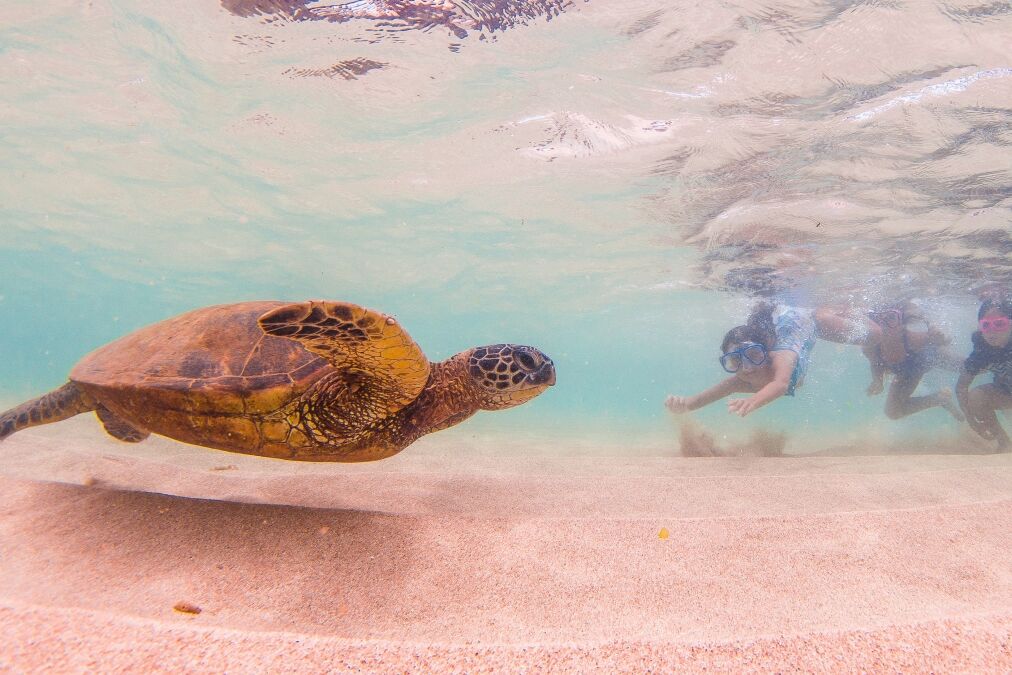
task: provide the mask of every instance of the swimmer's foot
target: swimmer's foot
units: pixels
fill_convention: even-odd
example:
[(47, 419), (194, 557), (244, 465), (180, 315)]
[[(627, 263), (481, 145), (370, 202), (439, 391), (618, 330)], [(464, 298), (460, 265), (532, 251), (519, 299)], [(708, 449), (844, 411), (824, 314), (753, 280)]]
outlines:
[(960, 424), (966, 420), (962, 412), (954, 400), (952, 391), (948, 389), (942, 389), (937, 394), (941, 407), (948, 411)]

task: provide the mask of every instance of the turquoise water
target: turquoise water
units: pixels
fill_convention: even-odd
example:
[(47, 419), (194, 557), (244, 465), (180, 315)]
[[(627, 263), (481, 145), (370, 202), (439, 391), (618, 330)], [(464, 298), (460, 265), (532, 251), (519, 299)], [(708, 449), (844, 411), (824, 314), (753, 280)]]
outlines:
[[(0, 210), (0, 400), (12, 404), (57, 387), (80, 356), (130, 330), (199, 306), (260, 298), (348, 300), (395, 315), (434, 361), (481, 343), (516, 342), (537, 345), (556, 360), (559, 384), (527, 405), (467, 421), (476, 432), (623, 439), (675, 438), (675, 423), (661, 406), (667, 393), (693, 394), (724, 376), (717, 363), (720, 337), (745, 318), (752, 298), (789, 288), (803, 305), (848, 298), (860, 307), (896, 297), (921, 297), (930, 315), (968, 353), (979, 285), (1010, 282), (1012, 64), (1006, 50), (1012, 19), (1002, 3), (839, 2), (739, 3), (449, 3), (434, 15), (430, 3), (184, 2), (29, 3), (16, 0), (0, 8)], [(883, 398), (866, 398), (867, 366), (856, 348), (821, 343), (801, 393), (738, 421), (719, 402), (695, 416), (716, 434), (740, 435), (755, 427), (787, 430), (797, 451), (886, 435), (958, 433), (952, 419), (937, 408), (894, 423), (882, 415)], [(935, 371), (922, 386), (950, 386), (955, 374)]]

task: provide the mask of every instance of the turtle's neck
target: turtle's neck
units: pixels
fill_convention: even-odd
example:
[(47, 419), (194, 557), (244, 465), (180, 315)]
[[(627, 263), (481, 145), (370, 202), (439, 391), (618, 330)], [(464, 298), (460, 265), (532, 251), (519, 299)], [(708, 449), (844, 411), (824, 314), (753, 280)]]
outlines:
[(465, 420), (478, 411), (477, 394), (474, 390), (467, 368), (471, 349), (455, 355), (444, 361), (432, 364), (427, 384), (416, 400), (404, 409), (398, 416), (402, 419), (401, 430), (402, 438), (407, 444), (426, 434), (453, 426)]

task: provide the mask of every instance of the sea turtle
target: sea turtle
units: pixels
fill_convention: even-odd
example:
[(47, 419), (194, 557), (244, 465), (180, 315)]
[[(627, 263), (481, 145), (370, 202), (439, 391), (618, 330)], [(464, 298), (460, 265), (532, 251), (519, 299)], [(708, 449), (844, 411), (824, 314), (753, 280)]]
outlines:
[(66, 385), (0, 415), (0, 440), (21, 429), (95, 411), (108, 433), (125, 442), (140, 442), (152, 432), (185, 442), (234, 452), (293, 460), (352, 462), (382, 459), (397, 453), (423, 435), (458, 424), (480, 410), (500, 410), (526, 402), (557, 381), (553, 361), (533, 346), (501, 344), (473, 348), (433, 364), (393, 317), (348, 302), (314, 301), (295, 303), (264, 301), (206, 307), (142, 328), (85, 356), (72, 370)]

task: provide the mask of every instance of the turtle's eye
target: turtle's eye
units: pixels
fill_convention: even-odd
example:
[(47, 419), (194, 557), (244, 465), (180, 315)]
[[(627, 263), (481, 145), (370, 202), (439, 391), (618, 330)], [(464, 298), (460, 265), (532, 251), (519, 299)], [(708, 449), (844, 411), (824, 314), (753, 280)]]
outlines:
[(532, 355), (527, 352), (518, 352), (515, 357), (521, 367), (527, 370), (535, 370), (538, 365), (536, 359)]

